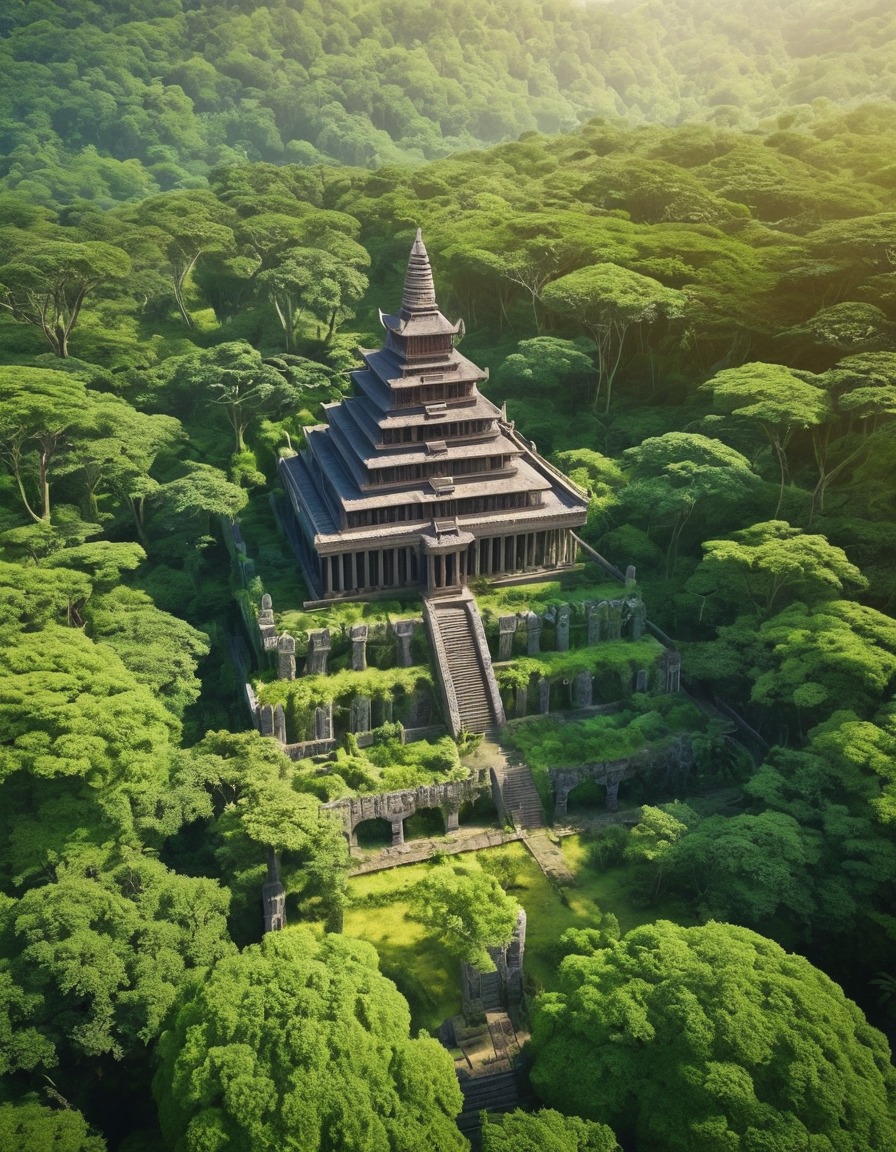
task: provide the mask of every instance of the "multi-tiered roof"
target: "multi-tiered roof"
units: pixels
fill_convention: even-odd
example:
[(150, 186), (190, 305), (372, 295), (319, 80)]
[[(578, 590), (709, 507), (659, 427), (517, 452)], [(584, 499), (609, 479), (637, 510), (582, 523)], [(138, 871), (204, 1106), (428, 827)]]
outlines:
[[(327, 424), (306, 428), (306, 452), (283, 463), (283, 478), (308, 544), (319, 557), (391, 547), (413, 547), (440, 533), (462, 532), (466, 542), (547, 528), (575, 527), (585, 521), (585, 505), (579, 490), (541, 459), (477, 388), (489, 375), (461, 354), (454, 343), (463, 332), (462, 322), (451, 324), (439, 310), (429, 258), (419, 230), (410, 255), (400, 312), (380, 317), (387, 334), (382, 349), (360, 351), (366, 366), (353, 373), (356, 395), (325, 407)], [(422, 567), (409, 563), (403, 583), (422, 583)], [(365, 567), (366, 584), (339, 588), (342, 593), (376, 587)], [(534, 567), (555, 566), (541, 559)]]

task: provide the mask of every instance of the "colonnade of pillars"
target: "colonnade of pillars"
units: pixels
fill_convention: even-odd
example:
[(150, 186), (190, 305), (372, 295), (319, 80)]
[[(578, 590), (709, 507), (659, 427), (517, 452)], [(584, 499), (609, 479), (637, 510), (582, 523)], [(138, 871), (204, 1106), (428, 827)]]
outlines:
[(543, 567), (552, 568), (575, 563), (575, 543), (570, 532), (566, 529), (551, 530), (480, 539), (471, 546), (468, 563), (468, 573), (472, 576), (519, 572)]
[(426, 557), (427, 567), (427, 586), (430, 590), (462, 587), (466, 581), (466, 564), (467, 556), (465, 552), (450, 552), (441, 554), (431, 554)]
[(417, 583), (419, 577), (417, 550), (410, 546), (346, 553), (338, 555), (320, 557), (321, 581), (326, 595), (379, 588), (395, 588)]
[[(451, 553), (427, 557), (426, 584), (431, 588), (462, 586), (468, 576), (494, 575), (574, 564), (576, 547), (568, 528), (477, 539), (464, 554)], [(417, 549), (411, 546), (320, 556), (321, 583), (327, 596), (370, 589), (393, 588), (417, 584), (421, 576)]]

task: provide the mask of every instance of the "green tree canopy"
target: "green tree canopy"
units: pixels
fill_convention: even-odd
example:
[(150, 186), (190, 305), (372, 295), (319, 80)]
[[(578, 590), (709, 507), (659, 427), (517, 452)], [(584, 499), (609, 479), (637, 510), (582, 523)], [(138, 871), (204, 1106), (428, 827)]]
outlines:
[(14, 318), (37, 328), (58, 358), (69, 356), (69, 340), (87, 299), (91, 294), (125, 279), (130, 271), (130, 261), (123, 249), (98, 241), (75, 241), (66, 239), (38, 240), (23, 236), (18, 241), (19, 252), (8, 262), (0, 266), (0, 306)]
[(50, 1108), (31, 1099), (22, 1102), (0, 1104), (0, 1146), (18, 1152), (106, 1152), (106, 1144), (102, 1137), (92, 1132), (82, 1114), (71, 1108)]
[(172, 1028), (159, 1044), (161, 1063), (154, 1085), (163, 1130), (173, 1152), (193, 1152), (226, 1147), (236, 1152), (309, 1152), (337, 1147), (345, 1152), (405, 1152), (426, 1147), (461, 1152), (467, 1144), (453, 1123), (462, 1101), (449, 1054), (432, 1038), (410, 1039), (408, 1006), (393, 984), (379, 973), (376, 953), (369, 944), (332, 934), (318, 941), (304, 930), (286, 929), (218, 963), (209, 976), (186, 997)]
[(567, 1116), (551, 1109), (543, 1109), (530, 1115), (519, 1110), (503, 1115), (485, 1115), (482, 1130), (482, 1152), (620, 1152), (614, 1133), (607, 1126), (573, 1116)]
[(660, 1151), (726, 1148), (732, 1152), (817, 1146), (852, 1152), (886, 1152), (896, 1142), (896, 1077), (886, 1042), (836, 984), (806, 960), (747, 929), (713, 922), (692, 929), (660, 921), (631, 931), (622, 940), (586, 955), (567, 956), (560, 966), (560, 989), (537, 999), (533, 1024), (533, 1082), (543, 1101), (584, 1117), (609, 1122), (621, 1136), (634, 1135), (639, 1145)]
[(675, 318), (684, 315), (687, 299), (680, 291), (667, 288), (657, 280), (612, 263), (600, 263), (576, 270), (551, 282), (543, 291), (542, 298), (546, 306), (579, 322), (593, 338), (598, 354), (598, 384), (595, 399), (596, 409), (601, 391), (605, 387), (604, 413), (609, 413), (613, 383), (621, 362), (627, 334), (634, 327), (655, 323), (660, 317)]
[(509, 944), (516, 922), (519, 904), (505, 893), (495, 877), (482, 869), (459, 865), (446, 865), (434, 868), (415, 888), (413, 895), (415, 914), (430, 930), (435, 932), (453, 954), (482, 971), (494, 971), (494, 963), (488, 953), (488, 948)]
[(89, 423), (89, 405), (84, 383), (73, 374), (30, 367), (7, 367), (0, 367), (0, 452), (15, 480), (25, 510), (32, 519), (49, 521), (51, 516), (51, 475), (58, 455), (67, 444), (68, 437)]
[(830, 407), (827, 395), (808, 373), (794, 371), (780, 364), (752, 362), (720, 371), (702, 386), (712, 392), (716, 404), (730, 414), (756, 423), (766, 436), (777, 461), (780, 477), (779, 496), (775, 516), (779, 513), (788, 472), (787, 447), (794, 430), (798, 428), (808, 428), (823, 422), (829, 416)]
[(824, 536), (806, 534), (783, 520), (755, 524), (734, 534), (730, 540), (708, 540), (704, 545), (704, 559), (688, 582), (688, 589), (703, 597), (717, 598), (732, 606), (752, 605), (758, 613), (767, 613), (784, 606), (789, 600), (800, 599), (813, 604), (821, 600), (842, 596), (844, 592), (863, 589), (868, 584), (856, 566), (851, 563), (842, 549), (830, 544)]

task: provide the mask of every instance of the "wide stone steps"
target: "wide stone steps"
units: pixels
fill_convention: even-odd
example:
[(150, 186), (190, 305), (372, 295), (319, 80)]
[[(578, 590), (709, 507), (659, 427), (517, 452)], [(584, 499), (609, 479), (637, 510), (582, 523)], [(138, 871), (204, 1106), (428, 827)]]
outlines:
[(492, 1075), (464, 1078), (460, 1078), (459, 1082), (464, 1098), (463, 1110), (457, 1120), (457, 1124), (462, 1133), (470, 1140), (474, 1149), (480, 1147), (480, 1112), (484, 1110), (494, 1114), (513, 1111), (518, 1105), (519, 1098), (516, 1080), (513, 1072), (509, 1070)]
[(453, 684), (463, 729), (473, 732), (484, 732), (493, 721), (492, 708), (483, 679), (483, 674), (476, 651), (474, 639), (466, 611), (461, 608), (444, 607), (437, 610), (437, 620), (448, 664), (447, 670)]

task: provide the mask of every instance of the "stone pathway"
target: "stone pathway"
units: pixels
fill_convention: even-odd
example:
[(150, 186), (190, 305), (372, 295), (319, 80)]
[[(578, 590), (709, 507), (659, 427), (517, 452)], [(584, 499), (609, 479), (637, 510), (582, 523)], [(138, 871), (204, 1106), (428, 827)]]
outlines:
[(550, 880), (561, 885), (570, 885), (574, 883), (574, 877), (567, 865), (559, 844), (554, 841), (546, 830), (537, 829), (529, 831), (523, 836), (523, 841), (544, 874)]
[(439, 853), (448, 855), (490, 848), (522, 839), (524, 835), (517, 831), (506, 832), (502, 829), (477, 827), (461, 827), (458, 831), (446, 836), (410, 840), (400, 845), (387, 847), (354, 865), (350, 872), (351, 877), (427, 860)]

